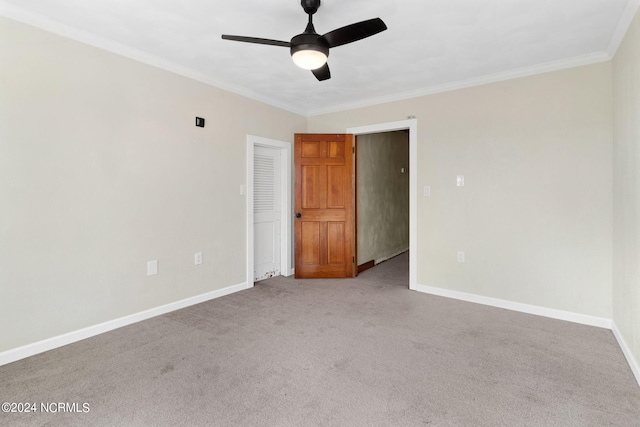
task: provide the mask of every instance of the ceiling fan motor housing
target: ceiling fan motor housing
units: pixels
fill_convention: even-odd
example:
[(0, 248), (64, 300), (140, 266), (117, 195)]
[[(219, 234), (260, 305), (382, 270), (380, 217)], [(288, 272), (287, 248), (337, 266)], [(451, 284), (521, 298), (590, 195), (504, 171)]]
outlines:
[(294, 36), (291, 40), (290, 54), (292, 55), (299, 51), (306, 50), (313, 50), (321, 52), (327, 57), (329, 56), (329, 46), (327, 42), (317, 34), (309, 33), (303, 33), (296, 36)]

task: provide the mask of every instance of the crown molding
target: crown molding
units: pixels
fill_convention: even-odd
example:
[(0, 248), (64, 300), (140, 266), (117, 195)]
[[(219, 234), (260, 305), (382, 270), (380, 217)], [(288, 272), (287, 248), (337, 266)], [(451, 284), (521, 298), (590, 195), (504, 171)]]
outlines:
[(627, 4), (620, 19), (606, 50), (610, 57), (613, 58), (623, 40), (626, 33), (634, 18), (637, 11), (640, 6), (640, 0), (628, 0)]
[(597, 52), (574, 57), (516, 69), (492, 74), (470, 79), (457, 81), (431, 86), (417, 90), (407, 91), (379, 97), (374, 97), (359, 101), (337, 105), (328, 108), (311, 110), (307, 112), (307, 117), (311, 117), (319, 115), (332, 113), (397, 101), (467, 88), (529, 76), (554, 71), (602, 62), (606, 62), (612, 58), (605, 52)]
[(219, 80), (142, 51), (62, 24), (42, 15), (30, 12), (0, 0), (0, 15), (77, 41), (89, 45), (174, 73), (286, 111), (306, 117), (310, 117), (365, 107), (467, 88), (580, 66), (611, 60), (624, 37), (640, 5), (640, 0), (629, 0), (606, 50), (574, 57), (459, 81), (449, 82), (417, 89), (340, 104), (336, 104), (323, 108), (305, 110), (298, 106), (279, 102), (244, 87), (225, 81)]
[(0, 15), (19, 22), (36, 27), (75, 41), (101, 49), (169, 72), (219, 88), (253, 100), (306, 117), (306, 111), (295, 108), (293, 106), (275, 101), (246, 88), (224, 81), (212, 78), (206, 74), (195, 71), (137, 49), (95, 35), (66, 25), (53, 20), (43, 15), (31, 12), (0, 1)]

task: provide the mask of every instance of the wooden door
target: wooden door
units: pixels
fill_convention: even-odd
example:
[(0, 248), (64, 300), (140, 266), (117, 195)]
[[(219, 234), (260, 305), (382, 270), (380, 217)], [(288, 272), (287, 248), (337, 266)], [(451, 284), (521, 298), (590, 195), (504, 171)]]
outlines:
[(296, 134), (294, 152), (295, 174), (295, 217), (294, 221), (295, 249), (295, 278), (321, 278), (354, 277), (356, 265), (355, 260), (355, 228), (353, 174), (353, 136), (349, 134)]

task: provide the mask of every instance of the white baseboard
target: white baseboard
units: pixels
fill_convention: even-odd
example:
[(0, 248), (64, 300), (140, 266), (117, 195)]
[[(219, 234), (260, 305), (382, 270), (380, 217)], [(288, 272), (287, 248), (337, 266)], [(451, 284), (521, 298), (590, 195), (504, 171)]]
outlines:
[(621, 348), (626, 359), (637, 381), (640, 387), (640, 363), (634, 358), (633, 354), (630, 349), (616, 325), (615, 322), (612, 322), (612, 331)]
[(412, 289), (416, 291), (441, 296), (464, 301), (486, 305), (510, 310), (542, 316), (576, 323), (608, 329), (612, 329), (612, 321), (609, 319), (592, 316), (532, 305), (515, 302), (472, 294), (440, 288), (417, 284)]
[(248, 288), (246, 282), (235, 285), (203, 294), (178, 301), (123, 317), (50, 338), (0, 353), (0, 366), (75, 342), (131, 324), (187, 307), (193, 305), (228, 295)]

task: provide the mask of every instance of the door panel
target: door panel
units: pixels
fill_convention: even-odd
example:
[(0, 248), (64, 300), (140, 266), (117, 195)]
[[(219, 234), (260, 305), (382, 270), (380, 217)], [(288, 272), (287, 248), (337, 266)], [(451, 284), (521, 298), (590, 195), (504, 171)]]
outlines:
[(327, 250), (328, 254), (328, 264), (339, 264), (344, 262), (344, 244), (345, 240), (344, 223), (336, 222), (330, 222), (327, 224), (328, 234), (327, 238), (328, 246)]
[(302, 157), (307, 158), (320, 158), (320, 142), (315, 141), (302, 142)]
[(355, 273), (355, 244), (353, 170), (353, 158), (352, 154), (353, 136), (342, 134), (296, 134), (294, 154), (295, 170), (295, 276), (311, 278), (334, 277), (353, 277)]
[(328, 144), (329, 150), (328, 157), (336, 159), (340, 158), (344, 159), (345, 153), (345, 147), (341, 142), (329, 141)]
[(307, 221), (301, 223), (301, 238), (305, 245), (301, 253), (302, 258), (301, 263), (304, 265), (315, 265), (320, 264), (320, 222), (305, 222)]
[(344, 198), (345, 194), (344, 189), (345, 184), (344, 179), (345, 168), (342, 166), (328, 166), (327, 169), (328, 181), (327, 185), (328, 189), (327, 198), (327, 208), (332, 209), (345, 209), (345, 202)]
[(320, 208), (318, 192), (321, 192), (319, 178), (319, 166), (302, 166), (302, 179), (303, 183), (302, 192), (302, 207), (305, 209), (315, 209)]

